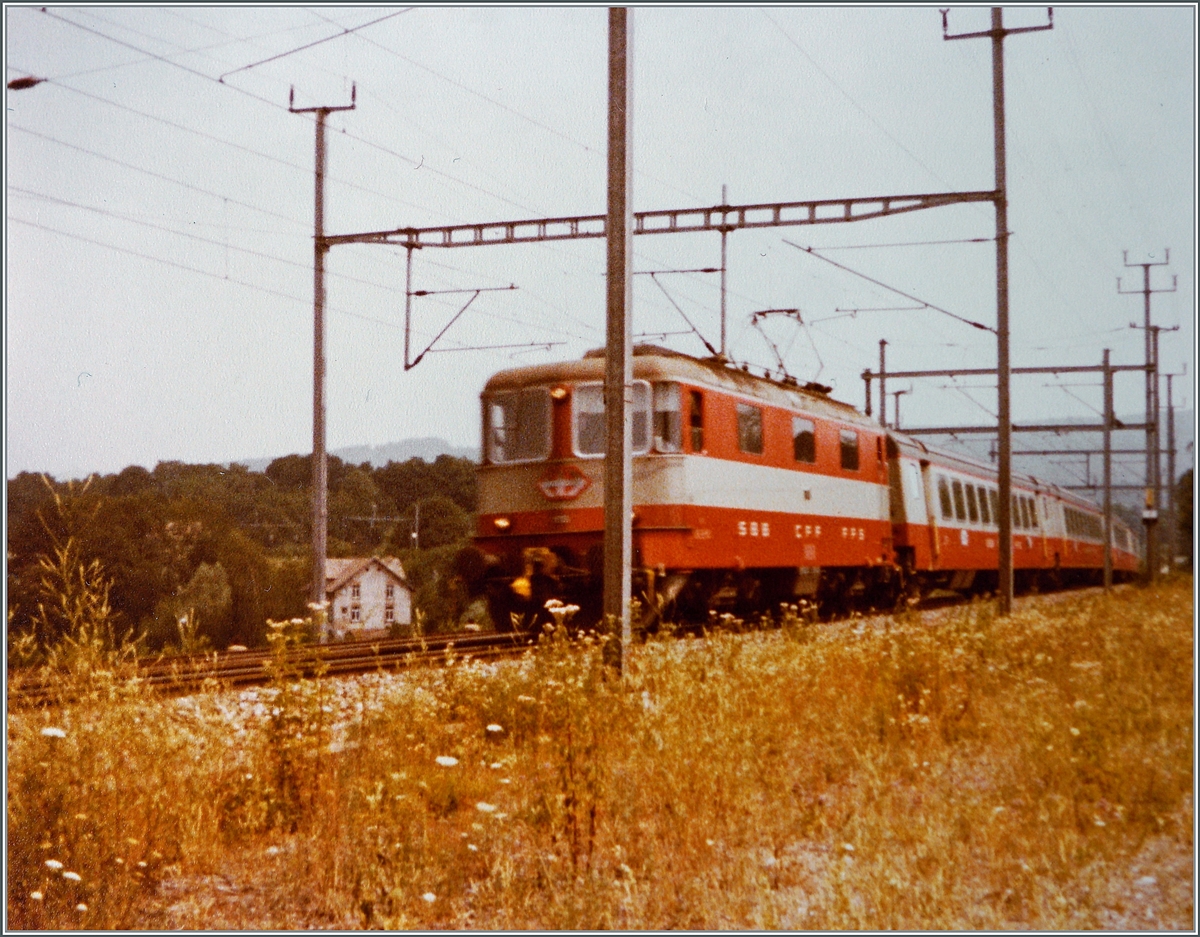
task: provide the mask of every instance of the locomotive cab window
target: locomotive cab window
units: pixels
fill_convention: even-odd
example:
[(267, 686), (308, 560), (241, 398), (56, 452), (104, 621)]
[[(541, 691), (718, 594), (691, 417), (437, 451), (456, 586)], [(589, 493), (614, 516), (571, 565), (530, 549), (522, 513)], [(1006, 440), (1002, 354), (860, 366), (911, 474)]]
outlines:
[(799, 417), (793, 417), (793, 436), (794, 458), (796, 462), (816, 463), (816, 452), (815, 429), (813, 421)]
[(739, 403), (736, 408), (737, 413), (738, 441), (739, 449), (745, 453), (761, 455), (764, 451), (763, 438), (762, 409), (751, 405)]
[[(603, 383), (577, 384), (573, 396), (574, 448), (577, 455), (603, 455), (606, 450), (606, 428)], [(632, 417), (632, 449), (634, 454), (644, 454), (649, 450), (650, 438), (650, 388), (646, 381), (635, 381), (632, 386), (633, 392)]]
[(485, 446), (487, 459), (494, 463), (510, 463), (545, 459), (550, 453), (550, 397), (547, 388), (529, 388), (524, 390), (491, 396), (485, 400)]
[(682, 438), (680, 389), (678, 383), (657, 383), (653, 385), (654, 407), (654, 447), (661, 452), (680, 452), (682, 447)]
[(840, 461), (842, 470), (857, 471), (859, 467), (859, 447), (858, 434), (852, 430), (841, 430), (840, 435)]

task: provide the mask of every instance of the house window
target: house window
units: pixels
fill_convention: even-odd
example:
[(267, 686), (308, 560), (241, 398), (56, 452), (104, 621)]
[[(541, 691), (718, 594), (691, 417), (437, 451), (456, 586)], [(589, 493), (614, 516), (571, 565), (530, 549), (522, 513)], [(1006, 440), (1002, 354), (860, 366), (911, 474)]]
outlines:
[(394, 622), (395, 617), (394, 614), (394, 608), (387, 606), (384, 611), (384, 621), (389, 624)]
[(344, 620), (348, 616), (349, 610), (347, 606), (341, 606), (341, 616)]
[(388, 583), (385, 588), (385, 598), (390, 602), (394, 599), (395, 591), (395, 587), (393, 583)]
[(815, 463), (816, 459), (815, 436), (815, 430), (813, 421), (798, 417), (793, 417), (793, 434), (794, 458), (796, 462)]
[(745, 453), (762, 455), (763, 451), (762, 409), (750, 405), (738, 403), (737, 408), (738, 440), (740, 450)]
[(859, 470), (859, 447), (858, 434), (852, 430), (841, 430), (840, 435), (841, 465), (843, 470), (855, 471)]
[(356, 600), (361, 598), (361, 587), (359, 583), (355, 582), (351, 587), (351, 598)]
[(351, 606), (350, 613), (350, 622), (357, 622), (361, 621), (361, 608), (358, 604)]

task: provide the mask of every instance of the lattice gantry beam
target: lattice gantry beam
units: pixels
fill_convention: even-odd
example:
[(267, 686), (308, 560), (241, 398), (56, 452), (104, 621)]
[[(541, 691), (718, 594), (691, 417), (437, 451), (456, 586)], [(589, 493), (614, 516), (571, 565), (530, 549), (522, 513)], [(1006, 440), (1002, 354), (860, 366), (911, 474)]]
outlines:
[[(638, 212), (634, 213), (635, 234), (735, 231), (742, 229), (852, 222), (961, 203), (993, 201), (995, 192), (977, 191), (774, 203)], [(606, 237), (605, 214), (418, 228), (413, 227), (363, 233), (326, 236), (323, 240), (326, 245), (353, 243), (391, 243), (411, 248), (464, 247)]]

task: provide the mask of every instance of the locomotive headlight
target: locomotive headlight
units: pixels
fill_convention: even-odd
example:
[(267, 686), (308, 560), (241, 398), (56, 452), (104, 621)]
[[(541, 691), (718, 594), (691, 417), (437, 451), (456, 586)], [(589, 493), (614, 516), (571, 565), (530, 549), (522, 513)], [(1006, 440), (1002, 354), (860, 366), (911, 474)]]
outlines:
[(510, 519), (506, 517), (498, 517), (493, 520), (494, 527), (501, 531), (507, 530), (511, 525)]
[(560, 401), (566, 398), (568, 393), (567, 388), (560, 385), (553, 388), (550, 392), (550, 396), (556, 401)]

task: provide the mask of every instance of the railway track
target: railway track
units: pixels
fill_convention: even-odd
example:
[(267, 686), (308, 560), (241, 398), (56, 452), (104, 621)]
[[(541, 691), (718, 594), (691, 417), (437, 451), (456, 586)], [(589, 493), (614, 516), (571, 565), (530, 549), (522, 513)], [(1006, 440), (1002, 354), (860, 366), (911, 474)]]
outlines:
[[(444, 635), (410, 639), (388, 639), (375, 642), (351, 642), (323, 645), (304, 645), (292, 648), (281, 661), (268, 649), (216, 652), (210, 654), (166, 657), (140, 662), (128, 672), (129, 680), (165, 693), (188, 693), (212, 680), (229, 687), (269, 683), (274, 673), (284, 673), (289, 680), (322, 676), (345, 676), (442, 662), (451, 656), (485, 660), (522, 654), (533, 643), (529, 635), (488, 633)], [(47, 678), (17, 669), (9, 673), (8, 705), (33, 706), (42, 705), (72, 695), (64, 690), (64, 681), (55, 675)]]
[[(527, 633), (463, 633), (450, 635), (306, 645), (291, 648), (282, 661), (269, 649), (215, 652), (209, 654), (165, 657), (141, 662), (127, 674), (129, 679), (166, 694), (185, 694), (201, 688), (209, 680), (228, 687), (266, 684), (273, 679), (273, 673), (283, 673), (289, 679), (352, 675), (443, 663), (452, 657), (480, 660), (518, 656), (536, 644), (536, 637)], [(20, 669), (9, 672), (8, 702), (11, 706), (32, 707), (70, 698), (60, 678), (43, 679)], [(970, 598), (945, 592), (924, 598), (913, 609), (921, 613), (968, 603)], [(1096, 591), (1091, 586), (1076, 590), (1063, 590), (1042, 596), (1057, 599), (1074, 592)], [(828, 625), (848, 620), (841, 618), (819, 622)]]

